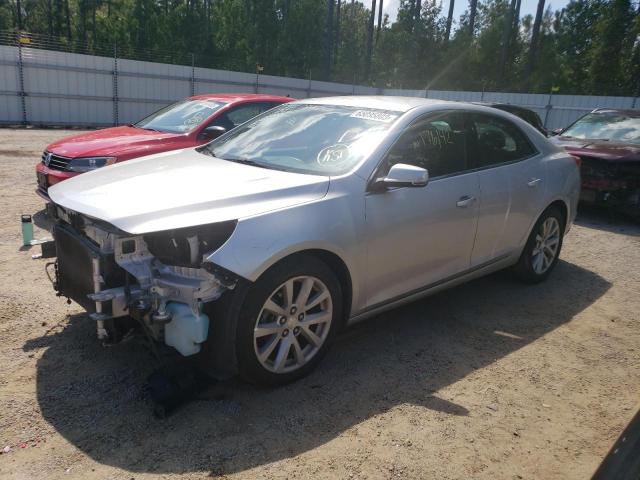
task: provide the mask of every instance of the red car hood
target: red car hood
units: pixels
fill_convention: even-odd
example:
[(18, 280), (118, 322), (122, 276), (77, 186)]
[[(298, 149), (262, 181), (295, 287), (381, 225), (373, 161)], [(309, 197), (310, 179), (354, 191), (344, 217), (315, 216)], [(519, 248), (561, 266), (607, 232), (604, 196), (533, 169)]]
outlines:
[(65, 157), (116, 156), (124, 154), (138, 156), (144, 155), (146, 151), (164, 144), (168, 146), (179, 141), (184, 136), (180, 134), (159, 132), (126, 126), (104, 129), (64, 138), (49, 145), (46, 150)]
[(597, 158), (608, 161), (615, 162), (621, 161), (625, 162), (629, 161), (634, 162), (640, 161), (640, 144), (638, 146), (626, 143), (618, 143), (607, 141), (569, 138), (560, 136), (557, 136), (550, 139), (555, 145), (562, 147), (572, 154), (578, 156), (584, 156)]

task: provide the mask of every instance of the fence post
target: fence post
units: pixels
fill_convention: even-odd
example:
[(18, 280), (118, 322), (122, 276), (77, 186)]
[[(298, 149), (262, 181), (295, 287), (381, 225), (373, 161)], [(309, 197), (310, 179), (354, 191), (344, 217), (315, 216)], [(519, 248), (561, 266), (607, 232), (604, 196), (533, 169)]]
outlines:
[(22, 116), (22, 124), (27, 126), (28, 122), (27, 120), (26, 99), (26, 94), (24, 86), (24, 70), (22, 48), (22, 42), (21, 33), (19, 32), (17, 33), (18, 39), (18, 59), (19, 81), (19, 86), (20, 90), (18, 94), (21, 100)]
[(311, 70), (309, 70), (308, 88), (307, 89), (307, 98), (310, 98), (311, 96), (311, 81), (312, 83), (311, 76)]
[(551, 90), (548, 100), (547, 104), (545, 107), (546, 111), (545, 113), (545, 117), (543, 122), (543, 126), (546, 130), (547, 126), (547, 123), (549, 115), (549, 113), (553, 107), (552, 100), (553, 94), (553, 90)]
[(633, 98), (632, 107), (630, 108), (634, 109), (636, 108), (636, 104), (637, 104), (638, 97), (635, 97)]
[(117, 45), (117, 41), (114, 45), (114, 68), (112, 77), (113, 81), (113, 120), (114, 126), (117, 126), (119, 122), (118, 101), (118, 76)]
[(191, 96), (195, 96), (195, 54), (191, 53), (192, 66), (191, 77)]

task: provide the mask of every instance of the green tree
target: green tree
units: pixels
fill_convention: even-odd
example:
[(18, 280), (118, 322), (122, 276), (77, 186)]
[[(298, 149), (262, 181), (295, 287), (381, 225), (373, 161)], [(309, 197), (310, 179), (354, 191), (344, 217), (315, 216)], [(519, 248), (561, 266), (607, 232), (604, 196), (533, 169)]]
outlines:
[(631, 55), (633, 46), (630, 34), (632, 30), (634, 13), (631, 8), (631, 0), (611, 0), (606, 6), (606, 15), (602, 15), (595, 24), (594, 29), (597, 41), (593, 43), (590, 55), (590, 76), (589, 80), (590, 90), (600, 92), (605, 95), (619, 95), (624, 92), (625, 80), (623, 73), (624, 64), (623, 59)]

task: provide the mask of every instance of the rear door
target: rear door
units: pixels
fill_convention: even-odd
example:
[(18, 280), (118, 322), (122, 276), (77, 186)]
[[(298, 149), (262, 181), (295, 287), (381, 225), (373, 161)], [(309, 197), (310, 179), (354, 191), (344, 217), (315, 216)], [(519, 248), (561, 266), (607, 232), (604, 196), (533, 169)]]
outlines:
[(524, 238), (528, 233), (531, 222), (540, 210), (544, 197), (544, 166), (540, 155), (524, 133), (514, 124), (506, 119), (488, 114), (471, 112), (469, 116), (470, 144), (470, 162), (477, 168), (480, 193), (477, 234), (471, 260), (471, 266), (480, 265), (511, 253), (522, 244)]

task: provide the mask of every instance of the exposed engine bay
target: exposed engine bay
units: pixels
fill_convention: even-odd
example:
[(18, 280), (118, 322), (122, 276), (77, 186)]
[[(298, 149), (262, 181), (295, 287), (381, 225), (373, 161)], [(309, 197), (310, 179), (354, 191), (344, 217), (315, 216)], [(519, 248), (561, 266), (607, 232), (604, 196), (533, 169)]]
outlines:
[(53, 232), (58, 260), (53, 264), (55, 269), (54, 287), (59, 295), (75, 301), (88, 311), (91, 318), (96, 321), (98, 338), (106, 343), (117, 340), (119, 324), (132, 318), (142, 325), (147, 335), (172, 347), (185, 357), (199, 352), (208, 335), (210, 319), (203, 311), (203, 304), (217, 300), (225, 291), (234, 289), (240, 277), (206, 260), (208, 255), (217, 249), (228, 239), (235, 229), (235, 221), (140, 235), (131, 235), (112, 226), (58, 206), (49, 209), (56, 219)]

